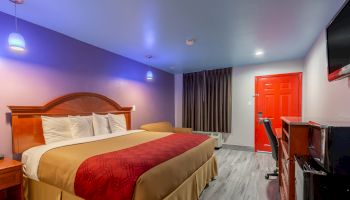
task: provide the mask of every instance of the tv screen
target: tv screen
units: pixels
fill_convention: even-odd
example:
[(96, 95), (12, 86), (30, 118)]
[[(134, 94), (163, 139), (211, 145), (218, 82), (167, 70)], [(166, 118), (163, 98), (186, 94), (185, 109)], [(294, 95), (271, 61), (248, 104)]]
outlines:
[(328, 78), (330, 81), (343, 78), (349, 76), (350, 76), (350, 4), (348, 1), (331, 23), (327, 29), (327, 34), (328, 68), (328, 74), (329, 72)]

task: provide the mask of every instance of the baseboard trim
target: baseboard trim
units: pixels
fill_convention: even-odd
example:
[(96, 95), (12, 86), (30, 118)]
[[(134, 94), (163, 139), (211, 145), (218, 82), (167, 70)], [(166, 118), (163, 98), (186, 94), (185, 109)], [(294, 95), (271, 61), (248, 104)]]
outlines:
[(228, 149), (242, 151), (254, 152), (254, 147), (248, 146), (233, 145), (229, 144), (223, 144), (222, 147), (224, 149)]

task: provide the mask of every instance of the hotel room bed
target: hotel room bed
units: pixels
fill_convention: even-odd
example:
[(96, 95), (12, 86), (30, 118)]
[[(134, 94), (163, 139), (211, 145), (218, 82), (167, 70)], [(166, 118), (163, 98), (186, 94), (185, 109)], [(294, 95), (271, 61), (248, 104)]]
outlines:
[[(204, 188), (217, 174), (216, 160), (213, 152), (215, 143), (214, 139), (208, 137), (189, 134), (179, 134), (131, 130), (110, 134), (75, 139), (46, 145), (38, 136), (42, 135), (42, 127), (37, 125), (41, 115), (58, 115), (57, 111), (64, 110), (64, 115), (87, 113), (93, 112), (106, 113), (124, 113), (130, 129), (130, 110), (121, 107), (105, 97), (90, 93), (79, 93), (65, 96), (63, 101), (55, 100), (36, 111), (30, 106), (31, 112), (23, 107), (11, 107), (13, 118), (14, 153), (23, 153), (22, 158), (24, 163), (25, 181), (25, 198), (30, 199), (61, 199), (65, 200), (82, 199), (133, 199), (137, 200), (168, 199), (182, 199), (186, 200), (197, 199)], [(96, 101), (99, 105), (107, 103), (113, 107), (103, 106), (87, 106)], [(67, 103), (72, 110), (62, 109), (63, 104), (66, 108)], [(77, 110), (75, 103), (80, 105)], [(33, 124), (28, 129), (28, 124)], [(88, 105), (82, 107), (82, 103)]]

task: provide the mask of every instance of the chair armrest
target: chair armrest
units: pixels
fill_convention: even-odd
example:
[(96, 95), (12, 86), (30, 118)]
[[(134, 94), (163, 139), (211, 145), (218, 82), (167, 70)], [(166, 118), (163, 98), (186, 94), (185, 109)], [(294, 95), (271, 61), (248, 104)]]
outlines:
[(192, 133), (192, 128), (174, 128), (174, 133)]
[(142, 126), (139, 128), (147, 131), (156, 132), (173, 132), (173, 128), (171, 124), (168, 122), (157, 122), (155, 123), (151, 123), (142, 125)]

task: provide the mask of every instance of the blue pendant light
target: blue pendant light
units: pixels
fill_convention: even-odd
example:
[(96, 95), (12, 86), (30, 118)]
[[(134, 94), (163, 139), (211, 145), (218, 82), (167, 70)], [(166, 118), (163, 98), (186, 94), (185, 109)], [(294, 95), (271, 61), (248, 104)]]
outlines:
[[(150, 69), (148, 72), (147, 70), (146, 76), (146, 80), (149, 81), (153, 81), (154, 77), (153, 78), (153, 73)], [(146, 57), (149, 61), (150, 64), (150, 60), (154, 57), (151, 55), (146, 55)]]
[(11, 49), (17, 51), (25, 51), (25, 41), (22, 35), (16, 32), (13, 32), (12, 34), (11, 32), (8, 38), (8, 44), (10, 48)]
[(146, 75), (146, 79), (150, 81), (153, 80), (153, 72), (152, 71), (148, 71)]
[(16, 51), (25, 51), (26, 47), (26, 43), (24, 38), (18, 31), (17, 13), (17, 4), (23, 4), (24, 2), (24, 0), (10, 0), (15, 6), (15, 22), (16, 32), (10, 33), (8, 39), (8, 44), (10, 49)]

